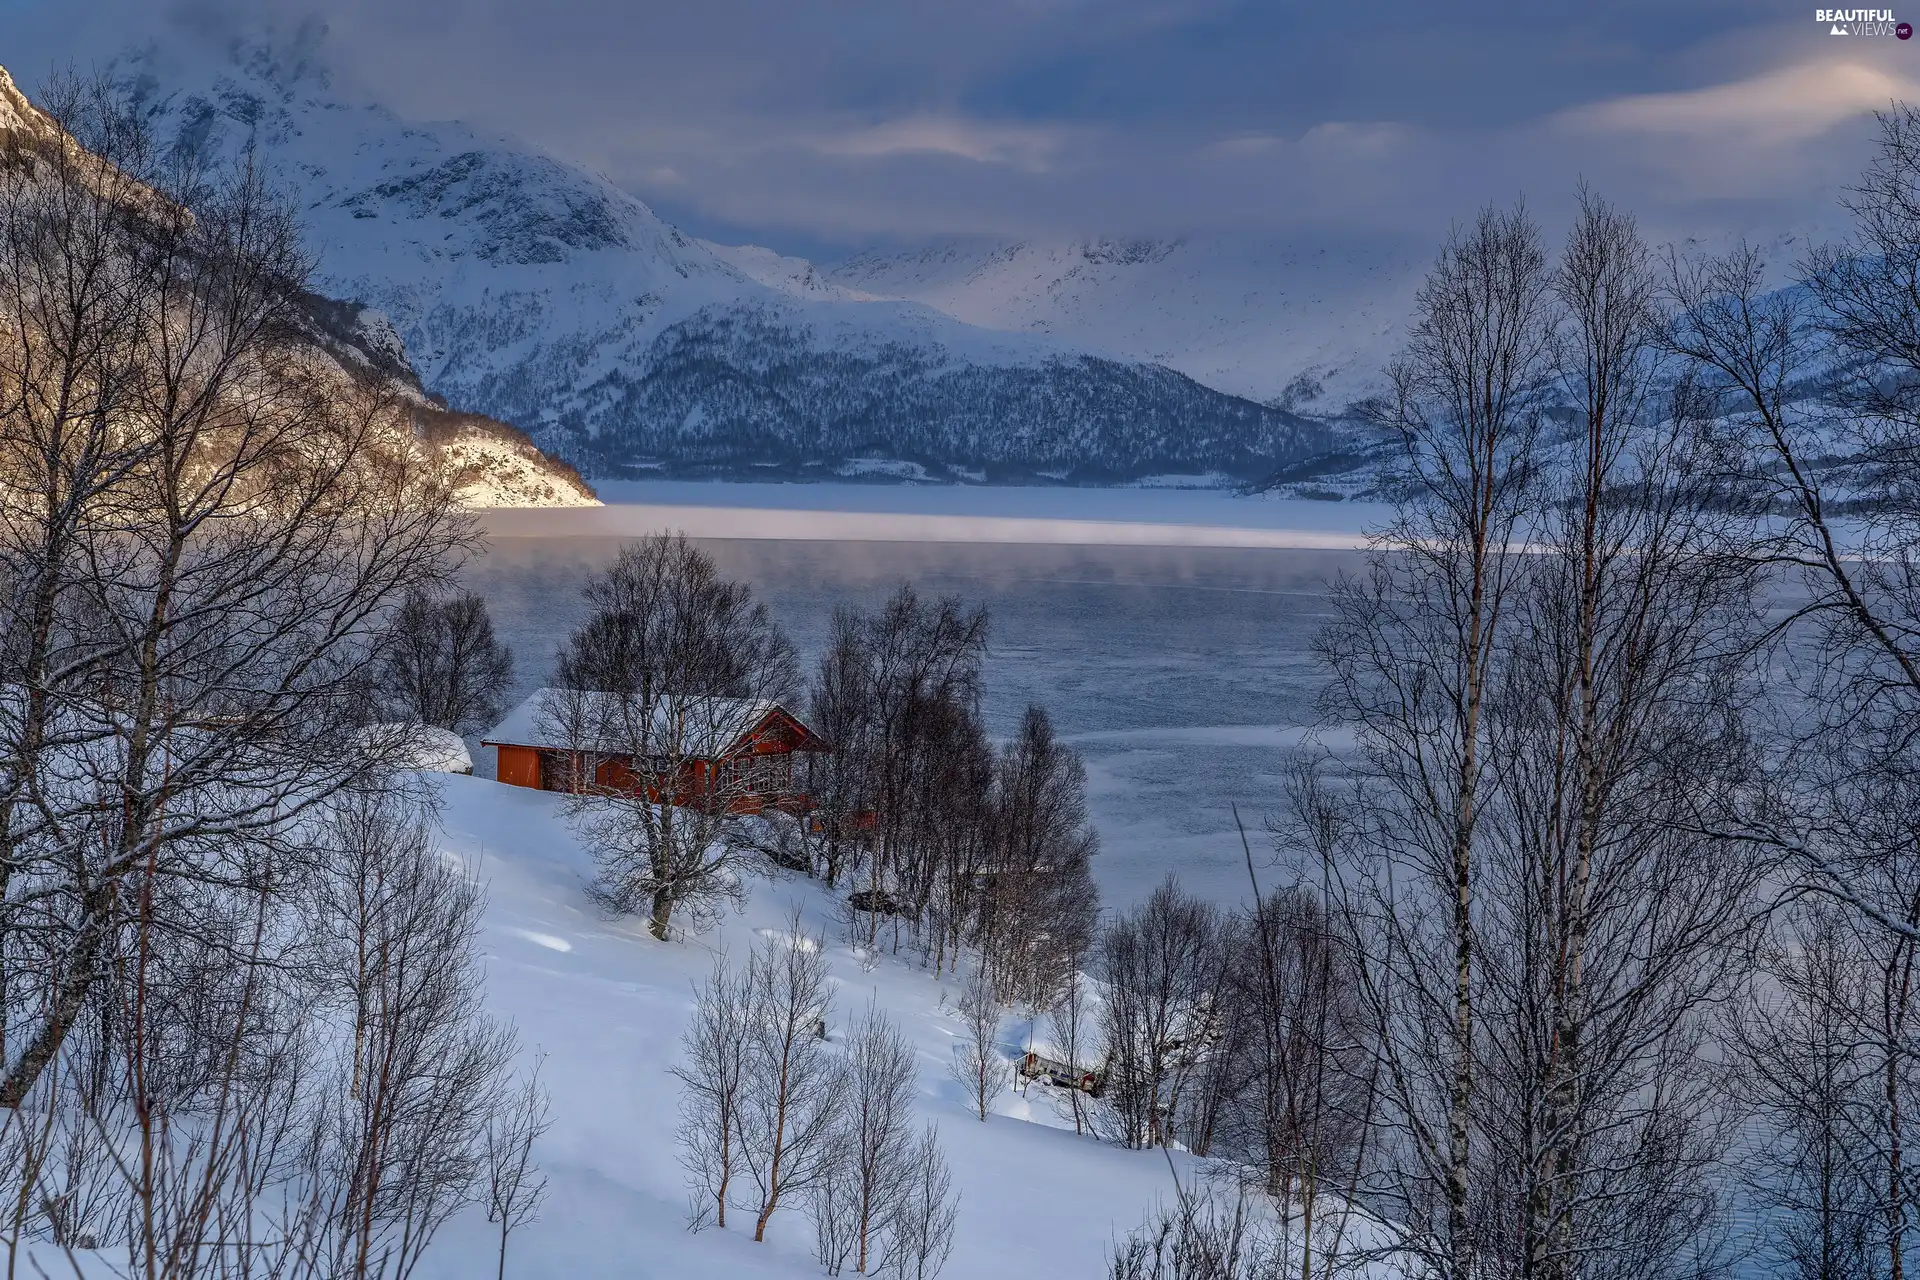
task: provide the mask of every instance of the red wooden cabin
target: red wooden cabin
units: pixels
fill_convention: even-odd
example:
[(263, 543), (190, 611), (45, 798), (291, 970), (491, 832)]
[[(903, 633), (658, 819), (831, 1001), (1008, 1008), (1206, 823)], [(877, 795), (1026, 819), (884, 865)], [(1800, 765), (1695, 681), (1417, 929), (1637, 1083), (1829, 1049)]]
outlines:
[(496, 750), (496, 778), (502, 783), (552, 791), (617, 790), (637, 793), (644, 784), (651, 799), (661, 800), (663, 772), (675, 773), (671, 804), (687, 804), (722, 796), (728, 811), (754, 813), (772, 807), (799, 814), (811, 807), (792, 769), (796, 753), (831, 750), (826, 740), (778, 702), (704, 697), (666, 700), (654, 713), (658, 731), (640, 738), (673, 745), (659, 751), (672, 763), (636, 771), (633, 754), (618, 747), (633, 738), (606, 730), (607, 722), (618, 723), (623, 710), (608, 696), (539, 689), (481, 740)]

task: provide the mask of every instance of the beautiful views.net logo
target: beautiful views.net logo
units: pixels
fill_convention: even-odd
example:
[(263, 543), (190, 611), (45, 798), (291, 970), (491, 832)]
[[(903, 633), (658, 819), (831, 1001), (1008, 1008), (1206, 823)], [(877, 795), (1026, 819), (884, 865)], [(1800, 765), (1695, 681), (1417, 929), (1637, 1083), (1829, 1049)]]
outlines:
[(1816, 21), (1829, 27), (1829, 33), (1838, 36), (1893, 36), (1902, 40), (1910, 39), (1914, 31), (1911, 23), (1895, 20), (1892, 9), (1816, 9)]

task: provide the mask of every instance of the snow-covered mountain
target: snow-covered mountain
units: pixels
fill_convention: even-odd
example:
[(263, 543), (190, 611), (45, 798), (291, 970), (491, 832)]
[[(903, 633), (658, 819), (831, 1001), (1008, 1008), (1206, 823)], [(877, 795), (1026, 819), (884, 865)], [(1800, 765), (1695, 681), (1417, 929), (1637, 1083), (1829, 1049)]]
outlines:
[[(356, 302), (341, 302), (310, 291), (299, 296), (295, 337), (283, 357), (301, 362), (315, 375), (343, 388), (375, 385), (384, 388), (401, 410), (381, 446), (439, 471), (462, 504), (471, 508), (584, 506), (598, 501), (574, 468), (542, 453), (522, 431), (482, 415), (452, 413), (427, 392), (408, 360), (402, 340), (382, 314)], [(94, 180), (117, 179), (95, 189), (143, 216), (170, 216), (176, 210), (167, 197), (139, 183), (129, 183), (107, 162), (89, 154), (64, 128), (20, 91), (4, 67), (0, 67), (0, 159), (14, 152), (27, 156), (64, 152), (81, 160), (75, 171)]]
[(357, 303), (345, 303), (307, 293), (301, 320), (312, 352), (330, 365), (334, 377), (381, 384), (406, 410), (412, 438), (392, 442), (428, 460), (452, 488), (458, 502), (471, 509), (597, 506), (598, 498), (570, 464), (544, 453), (518, 428), (486, 416), (453, 412), (425, 390), (417, 373), (408, 360), (402, 340), (382, 314)]
[(934, 474), (1108, 480), (1175, 471), (1259, 476), (1324, 446), (1325, 428), (1287, 411), (1217, 390), (1165, 366), (1028, 332), (1005, 332), (966, 323), (920, 302), (888, 299), (764, 250), (718, 248), (684, 235), (605, 178), (460, 123), (415, 124), (337, 89), (323, 61), (323, 29), (309, 25), (292, 41), (199, 48), (182, 39), (123, 57), (115, 73), (164, 134), (192, 147), (239, 147), (252, 140), (275, 173), (298, 193), (326, 292), (366, 304), (391, 318), (427, 388), (456, 408), (511, 421), (591, 475), (768, 472), (833, 473), (875, 458), (913, 461)]
[(1041, 334), (1115, 358), (1160, 363), (1218, 389), (1290, 408), (1331, 414), (1380, 389), (1380, 373), (1399, 341), (1430, 249), (1387, 240), (1302, 244), (1275, 237), (1213, 235), (1182, 238), (998, 242), (956, 241), (901, 251), (869, 251), (829, 267), (827, 280), (865, 294), (919, 300), (965, 322), (999, 330)]

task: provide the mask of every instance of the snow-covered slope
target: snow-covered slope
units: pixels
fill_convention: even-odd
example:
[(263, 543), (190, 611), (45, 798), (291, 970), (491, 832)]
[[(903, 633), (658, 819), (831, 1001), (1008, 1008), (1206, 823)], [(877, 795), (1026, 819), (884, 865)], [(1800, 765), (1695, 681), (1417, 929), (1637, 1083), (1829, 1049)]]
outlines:
[(918, 302), (868, 299), (864, 290), (823, 280), (806, 264), (755, 249), (718, 250), (684, 235), (605, 178), (458, 123), (414, 124), (336, 88), (321, 58), (323, 30), (309, 25), (294, 40), (203, 49), (184, 38), (123, 57), (116, 74), (164, 132), (191, 146), (236, 147), (253, 138), (275, 173), (298, 192), (326, 291), (376, 307), (392, 319), (427, 387), (456, 407), (514, 423), (591, 474), (618, 475), (657, 469), (834, 469), (863, 457), (913, 459), (956, 474), (1045, 474), (1107, 480), (1177, 470), (1259, 475), (1322, 444), (1317, 424), (1207, 387), (1161, 366), (1093, 355), (1044, 335), (974, 327)]
[(10, 138), (17, 134), (45, 140), (51, 140), (59, 132), (19, 89), (8, 72), (0, 67), (0, 137)]
[[(777, 927), (791, 901), (829, 938), (835, 993), (829, 1036), (873, 995), (900, 1024), (920, 1053), (917, 1109), (939, 1126), (961, 1197), (958, 1240), (947, 1278), (1101, 1274), (1109, 1241), (1133, 1229), (1157, 1196), (1173, 1194), (1165, 1159), (1157, 1153), (1124, 1152), (1075, 1135), (1038, 1096), (1002, 1095), (999, 1114), (984, 1124), (971, 1116), (947, 1069), (959, 1021), (940, 1008), (942, 984), (925, 972), (889, 958), (868, 975), (831, 922), (831, 904), (816, 884), (799, 878), (757, 882), (748, 913), (691, 942), (663, 944), (648, 939), (640, 922), (604, 919), (581, 892), (593, 868), (561, 818), (559, 797), (472, 778), (438, 779), (449, 802), (443, 817), (449, 849), (476, 859), (490, 887), (487, 929), (489, 1004), (518, 1022), (524, 1043), (549, 1054), (544, 1070), (557, 1117), (541, 1159), (556, 1183), (542, 1222), (526, 1230), (514, 1270), (519, 1276), (817, 1276), (809, 1227), (799, 1206), (776, 1214), (769, 1244), (755, 1246), (748, 1230), (686, 1232), (687, 1194), (674, 1143), (676, 1084), (670, 1075), (695, 989), (718, 951), (744, 957), (759, 932)], [(490, 1240), (479, 1222), (467, 1259), (457, 1257), (464, 1235), (437, 1262), (443, 1276), (485, 1274)], [(1066, 1195), (1034, 1196), (1035, 1186), (1060, 1188)]]
[(401, 412), (388, 447), (409, 452), (449, 484), (458, 503), (470, 509), (587, 507), (599, 505), (597, 497), (572, 466), (539, 450), (524, 433), (506, 423), (484, 416), (451, 412), (424, 390), (400, 339), (382, 314), (308, 293), (303, 299), (307, 358), (318, 372), (343, 384), (380, 385)]
[(1045, 335), (1122, 359), (1162, 363), (1212, 387), (1297, 409), (1336, 414), (1349, 402), (1378, 390), (1380, 372), (1400, 340), (1427, 251), (1390, 240), (1297, 242), (1271, 237), (1217, 235), (1176, 239), (994, 242), (955, 241), (910, 250), (865, 252), (828, 268), (827, 280), (868, 294), (915, 299), (973, 325)]
[[(818, 1278), (804, 1206), (786, 1205), (774, 1216), (766, 1244), (753, 1244), (750, 1229), (687, 1231), (688, 1196), (674, 1141), (678, 1085), (671, 1075), (697, 986), (720, 951), (739, 959), (798, 905), (809, 929), (825, 937), (834, 991), (828, 1038), (835, 1041), (870, 998), (899, 1025), (916, 1051), (915, 1105), (920, 1121), (935, 1123), (960, 1196), (955, 1246), (943, 1280), (1072, 1280), (1102, 1276), (1113, 1244), (1138, 1227), (1148, 1210), (1176, 1196), (1164, 1152), (1124, 1150), (1075, 1133), (1058, 1096), (1043, 1086), (1001, 1094), (985, 1123), (969, 1111), (963, 1088), (948, 1072), (961, 1024), (951, 1009), (955, 986), (915, 962), (883, 955), (870, 965), (842, 938), (833, 895), (804, 877), (753, 878), (747, 911), (691, 941), (663, 944), (648, 938), (642, 922), (604, 918), (582, 892), (593, 866), (566, 826), (558, 795), (497, 784), (483, 778), (440, 774), (442, 844), (489, 885), (484, 933), (489, 1011), (514, 1020), (526, 1051), (542, 1053), (555, 1124), (535, 1150), (552, 1186), (539, 1220), (513, 1234), (507, 1271), (526, 1280), (613, 1276)], [(422, 1280), (494, 1275), (497, 1232), (475, 1207), (450, 1223), (425, 1257)], [(1010, 1058), (1026, 1047), (1027, 1023), (1008, 1021), (1001, 1050)], [(1366, 1221), (1356, 1215), (1345, 1237), (1355, 1248), (1368, 1239)], [(1388, 1269), (1354, 1260), (1356, 1277), (1388, 1280)], [(1176, 1152), (1170, 1162), (1190, 1182), (1197, 1162)]]

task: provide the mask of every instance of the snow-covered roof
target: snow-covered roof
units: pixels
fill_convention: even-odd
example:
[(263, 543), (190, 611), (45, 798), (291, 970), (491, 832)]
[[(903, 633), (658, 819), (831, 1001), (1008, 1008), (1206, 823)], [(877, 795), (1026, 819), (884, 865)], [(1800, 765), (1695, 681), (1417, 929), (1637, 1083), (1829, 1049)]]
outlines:
[(656, 753), (708, 758), (726, 754), (776, 712), (796, 722), (811, 740), (818, 736), (776, 701), (704, 696), (668, 696), (654, 705), (650, 724), (635, 723), (636, 708), (632, 702), (612, 694), (544, 688), (535, 691), (481, 739), (483, 744), (630, 753), (643, 749)]

